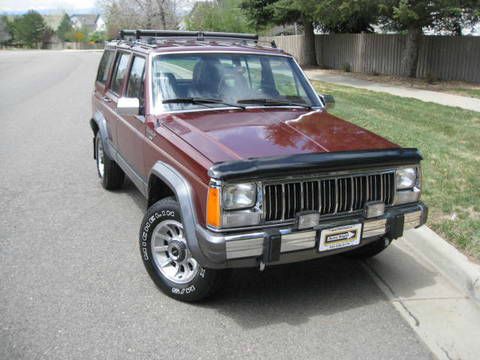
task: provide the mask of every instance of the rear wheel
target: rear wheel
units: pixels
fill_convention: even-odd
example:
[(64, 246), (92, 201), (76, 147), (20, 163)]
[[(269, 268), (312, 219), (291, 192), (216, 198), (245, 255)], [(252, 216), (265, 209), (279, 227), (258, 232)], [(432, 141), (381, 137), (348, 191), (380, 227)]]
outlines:
[(121, 168), (117, 165), (115, 161), (110, 158), (105, 151), (105, 147), (100, 135), (100, 132), (97, 132), (95, 139), (95, 155), (96, 160), (97, 172), (101, 180), (102, 185), (105, 189), (110, 190), (120, 189), (123, 184), (124, 180), (124, 173)]
[(225, 271), (215, 270), (203, 268), (192, 255), (188, 247), (184, 227), (181, 221), (179, 205), (175, 199), (167, 198), (159, 201), (149, 208), (142, 222), (140, 230), (140, 248), (142, 259), (148, 273), (157, 286), (167, 295), (175, 299), (188, 302), (201, 300), (213, 294), (221, 285), (225, 278)]
[(385, 237), (380, 239), (352, 251), (345, 253), (345, 255), (353, 258), (362, 259), (367, 259), (374, 256), (378, 254), (387, 248), (391, 244), (391, 240)]

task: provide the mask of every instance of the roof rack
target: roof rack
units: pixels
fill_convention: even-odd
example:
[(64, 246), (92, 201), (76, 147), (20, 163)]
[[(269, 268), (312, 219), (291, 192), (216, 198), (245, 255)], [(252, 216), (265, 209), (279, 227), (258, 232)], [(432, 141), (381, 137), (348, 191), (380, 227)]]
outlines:
[[(208, 39), (239, 41), (246, 42), (250, 41), (256, 43), (260, 42), (257, 34), (230, 33), (226, 32), (179, 31), (173, 30), (121, 30), (119, 34), (119, 40), (128, 40), (133, 37), (135, 40), (140, 41), (146, 37), (149, 41), (154, 40), (179, 39), (193, 39), (199, 41), (204, 41)], [(273, 40), (270, 44), (274, 48), (276, 48), (276, 44)]]
[(201, 41), (207, 38), (223, 39), (236, 40), (243, 40), (258, 41), (258, 35), (254, 34), (229, 33), (223, 32), (206, 32), (186, 31), (164, 30), (120, 30), (120, 39), (125, 39), (128, 35), (129, 37), (134, 36), (138, 41), (143, 37), (166, 38), (194, 38), (197, 40)]

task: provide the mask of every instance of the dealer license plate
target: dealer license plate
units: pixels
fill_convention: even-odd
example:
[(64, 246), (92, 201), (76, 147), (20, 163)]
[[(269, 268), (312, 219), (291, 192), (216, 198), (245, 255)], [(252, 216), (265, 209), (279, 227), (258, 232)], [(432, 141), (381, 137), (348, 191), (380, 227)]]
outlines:
[(357, 224), (341, 226), (332, 228), (326, 229), (321, 230), (320, 235), (319, 247), (319, 251), (326, 251), (338, 249), (357, 245), (360, 243), (362, 230), (362, 224), (361, 223)]

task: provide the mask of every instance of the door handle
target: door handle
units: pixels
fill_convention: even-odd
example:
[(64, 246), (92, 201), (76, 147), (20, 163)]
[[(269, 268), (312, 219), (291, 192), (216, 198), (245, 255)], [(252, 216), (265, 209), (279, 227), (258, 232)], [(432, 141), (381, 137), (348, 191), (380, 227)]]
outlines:
[(103, 101), (107, 102), (108, 103), (113, 101), (108, 97), (104, 96), (106, 97), (103, 97)]

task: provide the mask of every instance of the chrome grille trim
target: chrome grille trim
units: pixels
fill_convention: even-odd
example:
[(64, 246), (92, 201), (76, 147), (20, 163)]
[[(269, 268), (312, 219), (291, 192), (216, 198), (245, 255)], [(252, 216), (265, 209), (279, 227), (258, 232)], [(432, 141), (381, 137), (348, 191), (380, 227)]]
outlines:
[(264, 217), (265, 222), (272, 222), (293, 220), (298, 212), (305, 211), (318, 211), (322, 215), (326, 216), (338, 214), (346, 214), (362, 210), (367, 202), (374, 201), (381, 201), (387, 205), (392, 205), (395, 194), (395, 174), (393, 170), (367, 174), (346, 174), (326, 178), (294, 179), (263, 184), (264, 199), (263, 204), (265, 210)]

